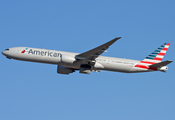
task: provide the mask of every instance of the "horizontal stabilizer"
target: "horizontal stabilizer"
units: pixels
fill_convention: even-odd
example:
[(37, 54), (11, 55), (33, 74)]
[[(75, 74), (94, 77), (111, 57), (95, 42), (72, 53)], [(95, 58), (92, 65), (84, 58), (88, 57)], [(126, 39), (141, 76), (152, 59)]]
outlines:
[(151, 67), (160, 67), (165, 66), (174, 61), (168, 60), (166, 61), (161, 62), (148, 66)]

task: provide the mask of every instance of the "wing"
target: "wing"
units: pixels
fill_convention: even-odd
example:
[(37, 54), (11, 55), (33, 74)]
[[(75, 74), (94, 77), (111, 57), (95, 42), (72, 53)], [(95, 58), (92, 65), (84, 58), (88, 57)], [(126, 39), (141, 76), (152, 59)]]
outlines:
[(119, 38), (116, 38), (100, 46), (86, 52), (76, 55), (76, 59), (81, 60), (85, 60), (90, 61), (94, 60), (105, 51), (109, 48), (110, 44), (111, 45), (119, 39), (122, 37), (117, 37)]

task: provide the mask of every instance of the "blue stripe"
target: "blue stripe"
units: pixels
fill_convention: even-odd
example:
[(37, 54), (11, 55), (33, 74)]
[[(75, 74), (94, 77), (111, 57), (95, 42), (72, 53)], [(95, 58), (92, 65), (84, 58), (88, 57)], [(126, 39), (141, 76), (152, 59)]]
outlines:
[(158, 55), (159, 53), (154, 52), (150, 54)]
[(165, 43), (159, 47), (153, 52), (146, 57), (145, 59), (154, 59), (160, 52), (168, 43)]
[(156, 50), (162, 50), (164, 48), (159, 48)]
[(151, 55), (151, 54), (147, 57), (156, 57), (158, 55)]
[(146, 57), (146, 59), (155, 59), (152, 57)]
[(160, 52), (162, 50), (156, 50), (153, 52)]

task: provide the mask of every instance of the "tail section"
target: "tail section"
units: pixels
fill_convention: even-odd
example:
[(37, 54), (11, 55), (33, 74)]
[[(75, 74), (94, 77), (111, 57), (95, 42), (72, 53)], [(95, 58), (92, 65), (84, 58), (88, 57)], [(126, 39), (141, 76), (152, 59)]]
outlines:
[(169, 69), (167, 68), (169, 67), (165, 66), (169, 64), (174, 61), (167, 60), (167, 61), (160, 62), (152, 65), (149, 65), (149, 69), (154, 70), (158, 70), (164, 72), (166, 72), (164, 71)]
[(149, 55), (143, 60), (139, 62), (141, 63), (135, 65), (135, 67), (143, 69), (145, 69), (145, 71), (157, 71), (166, 72), (164, 71), (169, 69), (168, 68), (166, 65), (167, 65), (174, 61), (169, 61), (171, 60), (163, 61), (162, 63), (162, 60), (166, 53), (170, 45), (170, 43), (165, 43), (162, 45)]
[(161, 62), (170, 45), (170, 43), (165, 43), (162, 45), (157, 49), (145, 58), (144, 60), (140, 61), (140, 64), (147, 65), (151, 65)]

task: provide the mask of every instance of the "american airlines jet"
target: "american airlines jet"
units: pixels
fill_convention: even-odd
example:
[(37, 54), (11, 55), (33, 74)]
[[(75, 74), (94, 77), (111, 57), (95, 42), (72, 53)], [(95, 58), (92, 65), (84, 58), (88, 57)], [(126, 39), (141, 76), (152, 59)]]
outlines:
[(144, 72), (159, 71), (164, 72), (169, 68), (165, 65), (167, 65), (173, 61), (168, 60), (162, 62), (162, 60), (167, 50), (170, 45), (170, 43), (165, 43), (149, 55), (144, 59), (140, 61), (136, 60), (124, 59), (111, 57), (99, 56), (108, 49), (110, 45), (111, 45), (119, 39), (122, 37), (118, 37), (102, 45), (88, 51), (80, 54), (78, 53), (67, 52), (51, 50), (34, 48), (28, 47), (17, 47), (9, 48), (3, 51), (2, 54), (6, 56), (7, 58), (25, 61), (35, 62), (42, 63), (53, 64), (57, 65), (57, 73), (62, 74), (67, 74), (75, 72), (77, 70), (79, 70), (79, 73), (90, 74), (91, 71), (97, 72), (101, 70), (112, 71), (116, 72), (133, 73)]

